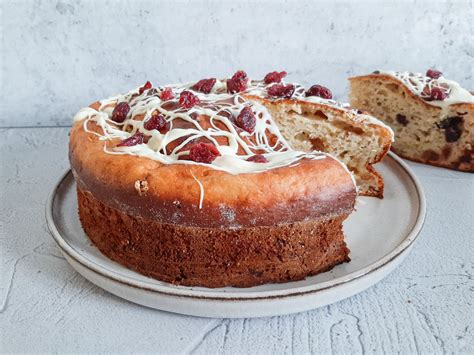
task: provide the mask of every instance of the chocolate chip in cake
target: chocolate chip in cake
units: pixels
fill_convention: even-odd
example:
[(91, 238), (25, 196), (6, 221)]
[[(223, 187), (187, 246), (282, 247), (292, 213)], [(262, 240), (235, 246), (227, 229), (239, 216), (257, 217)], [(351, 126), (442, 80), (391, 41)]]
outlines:
[(462, 133), (462, 131), (463, 117), (455, 116), (453, 117), (449, 117), (445, 119), (438, 124), (438, 127), (445, 130), (445, 138), (448, 143), (450, 143), (458, 141)]
[(408, 121), (405, 115), (399, 114), (397, 114), (396, 117), (397, 122), (403, 125), (404, 126), (406, 126), (408, 123)]

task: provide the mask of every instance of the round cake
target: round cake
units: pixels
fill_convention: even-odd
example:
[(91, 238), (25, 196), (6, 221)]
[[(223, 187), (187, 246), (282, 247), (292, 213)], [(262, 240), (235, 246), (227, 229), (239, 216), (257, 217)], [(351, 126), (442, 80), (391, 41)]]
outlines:
[[(264, 283), (296, 280), (328, 270), (338, 264), (349, 261), (349, 251), (344, 241), (342, 223), (353, 210), (357, 193), (354, 177), (342, 162), (326, 153), (314, 151), (308, 152), (293, 149), (284, 138), (264, 102), (274, 104), (293, 99), (295, 85), (282, 83), (283, 73), (275, 72), (259, 81), (250, 81), (241, 70), (228, 80), (204, 79), (194, 83), (153, 87), (150, 82), (130, 92), (97, 102), (79, 111), (71, 131), (69, 153), (72, 170), (77, 183), (79, 214), (84, 231), (105, 256), (144, 275), (175, 284), (211, 287), (237, 286), (246, 287)], [(257, 89), (268, 94), (252, 101)]]

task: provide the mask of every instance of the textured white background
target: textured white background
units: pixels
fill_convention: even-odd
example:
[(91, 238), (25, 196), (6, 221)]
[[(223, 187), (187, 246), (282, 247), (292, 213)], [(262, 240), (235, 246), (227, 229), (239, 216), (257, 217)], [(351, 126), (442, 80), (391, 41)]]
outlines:
[[(327, 307), (291, 316), (243, 320), (204, 319), (175, 315), (145, 308), (120, 299), (92, 285), (69, 267), (47, 231), (44, 216), (45, 199), (60, 175), (67, 167), (67, 128), (0, 128), (0, 351), (37, 352), (111, 352), (250, 353), (473, 353), (474, 227), (474, 175), (410, 163), (426, 190), (428, 210), (425, 226), (412, 252), (398, 269), (377, 285), (354, 297)], [(468, 87), (473, 88), (472, 2), (468, 1), (340, 2), (229, 2), (225, 3), (126, 1), (0, 1), (0, 127), (69, 125), (74, 112), (91, 101), (135, 86), (148, 79), (161, 83), (228, 75), (240, 67), (257, 77), (272, 69), (287, 69), (294, 80), (308, 84), (317, 82), (330, 86), (338, 97), (346, 96), (346, 77), (380, 68), (421, 70), (434, 65)]]
[(320, 83), (331, 88), (338, 99), (347, 95), (347, 77), (380, 69), (394, 69), (418, 71), (434, 66), (445, 71), (448, 76), (473, 89), (473, 58), (472, 1), (442, 1), (436, 0), (412, 1), (263, 1), (231, 1), (215, 2), (195, 1), (161, 2), (148, 0), (134, 1), (16, 1), (2, 0), (1, 51), (0, 126), (26, 126), (69, 125), (73, 114), (80, 108), (98, 99), (136, 87), (148, 79), (160, 84), (194, 80), (211, 76), (225, 77), (240, 69), (245, 69), (252, 77), (261, 77), (272, 69), (286, 69), (290, 74), (289, 79), (306, 84)]

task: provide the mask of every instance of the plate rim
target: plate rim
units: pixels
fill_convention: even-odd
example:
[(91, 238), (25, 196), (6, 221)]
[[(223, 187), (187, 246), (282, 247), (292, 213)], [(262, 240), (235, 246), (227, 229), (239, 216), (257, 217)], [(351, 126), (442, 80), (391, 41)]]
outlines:
[(337, 278), (314, 284), (302, 286), (292, 289), (286, 289), (251, 292), (233, 292), (228, 290), (203, 288), (207, 290), (197, 290), (193, 287), (173, 285), (159, 280), (163, 285), (131, 278), (102, 266), (90, 260), (74, 249), (66, 242), (57, 228), (54, 220), (53, 213), (54, 202), (58, 191), (64, 181), (72, 172), (70, 168), (63, 173), (50, 194), (45, 207), (45, 215), (48, 229), (59, 248), (71, 258), (89, 270), (111, 280), (127, 286), (167, 296), (214, 301), (248, 301), (277, 299), (300, 296), (319, 292), (338, 287), (355, 281), (371, 274), (387, 265), (399, 257), (414, 243), (423, 227), (426, 215), (426, 198), (421, 184), (416, 176), (404, 161), (394, 153), (390, 151), (388, 155), (407, 174), (416, 190), (418, 201), (418, 208), (416, 222), (399, 245), (388, 253), (369, 265), (361, 269)]

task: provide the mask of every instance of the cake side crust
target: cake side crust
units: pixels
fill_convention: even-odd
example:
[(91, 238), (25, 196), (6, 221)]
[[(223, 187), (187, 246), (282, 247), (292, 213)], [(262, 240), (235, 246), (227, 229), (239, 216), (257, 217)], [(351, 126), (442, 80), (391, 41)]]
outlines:
[(126, 213), (107, 206), (95, 198), (91, 193), (78, 188), (79, 213), (82, 225), (87, 235), (103, 254), (115, 261), (142, 274), (170, 283), (190, 286), (219, 287), (229, 286), (246, 287), (272, 282), (283, 282), (297, 280), (326, 271), (341, 263), (349, 261), (349, 250), (345, 244), (342, 229), (342, 221), (347, 218), (348, 213), (313, 220), (271, 227), (232, 228), (226, 229), (190, 227), (161, 223), (143, 218), (131, 216)]

